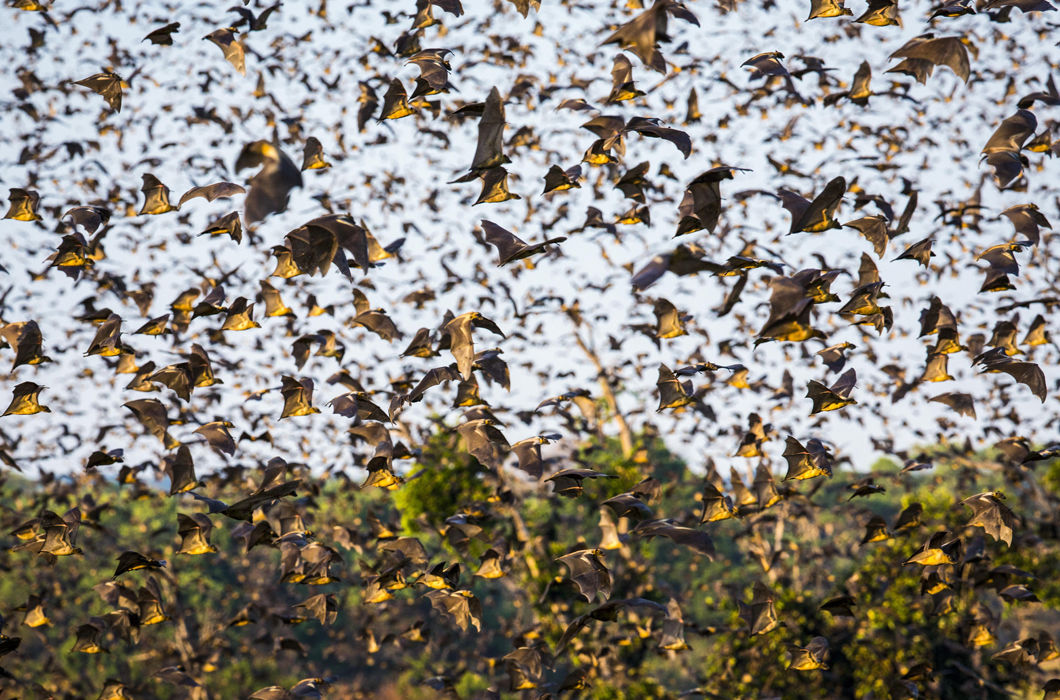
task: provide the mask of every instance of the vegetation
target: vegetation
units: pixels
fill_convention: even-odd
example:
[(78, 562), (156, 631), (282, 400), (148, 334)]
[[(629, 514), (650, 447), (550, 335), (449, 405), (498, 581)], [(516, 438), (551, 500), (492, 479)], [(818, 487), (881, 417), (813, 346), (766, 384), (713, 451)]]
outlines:
[[(634, 519), (613, 517), (620, 539), (600, 555), (612, 577), (611, 601), (643, 598), (659, 606), (618, 607), (607, 619), (592, 619), (561, 648), (565, 630), (604, 601), (586, 602), (557, 557), (607, 543), (599, 527), (601, 500), (623, 490), (638, 494), (657, 518), (697, 527), (704, 480), (668, 451), (656, 435), (640, 434), (633, 458), (626, 458), (617, 441), (586, 442), (570, 452), (572, 461), (617, 478), (586, 481), (586, 492), (571, 498), (548, 493), (517, 473), (491, 473), (467, 453), (459, 436), (440, 425), (410, 469), (414, 476), (398, 489), (364, 488), (290, 468), (300, 481), (297, 495), (265, 505), (253, 518), (269, 524), (267, 539), (247, 552), (243, 538), (249, 525), (215, 514), (217, 554), (172, 555), (166, 568), (130, 571), (112, 579), (118, 551), (131, 550), (161, 558), (179, 548), (173, 536), (176, 514), (194, 508), (190, 495), (174, 497), (142, 484), (122, 485), (93, 473), (40, 485), (10, 473), (2, 484), (6, 526), (13, 531), (29, 513), (81, 508), (80, 555), (52, 557), (8, 549), (0, 555), (7, 636), (21, 638), (8, 681), (41, 697), (95, 697), (108, 679), (120, 679), (130, 697), (180, 697), (207, 689), (210, 697), (238, 697), (264, 685), (292, 686), (304, 677), (326, 678), (335, 697), (433, 697), (441, 687), (458, 697), (477, 697), (490, 688), (517, 696), (550, 688), (588, 698), (673, 697), (690, 692), (729, 697), (793, 697), (824, 686), (844, 697), (1000, 698), (1040, 689), (1056, 662), (1050, 635), (1060, 621), (1060, 588), (1049, 573), (1060, 569), (1060, 542), (1056, 534), (1056, 463), (1033, 469), (998, 462), (989, 455), (935, 454), (933, 469), (902, 474), (897, 464), (880, 462), (872, 474), (884, 490), (851, 499), (851, 486), (864, 485), (864, 475), (838, 470), (831, 478), (776, 484), (781, 499), (767, 508), (747, 503), (743, 517), (707, 524), (717, 552), (712, 558), (662, 537), (638, 536)], [(333, 582), (315, 586), (283, 581), (282, 538), (290, 538), (292, 513), (341, 556)], [(1006, 505), (1021, 518), (1010, 546), (967, 524), (971, 513), (959, 500), (1005, 481)], [(439, 563), (461, 567), (453, 586), (474, 596), (468, 624), (431, 606), (427, 575)], [(964, 545), (955, 564), (938, 566), (905, 564), (934, 532), (947, 531)], [(756, 583), (770, 593), (778, 625), (752, 635), (746, 611)], [(820, 669), (792, 670), (793, 651), (817, 637), (828, 639), (828, 653)], [(207, 478), (205, 492), (215, 497), (260, 478), (254, 469)], [(102, 619), (99, 655), (73, 652), (78, 626)], [(147, 588), (158, 591), (168, 619), (147, 625), (135, 596)], [(881, 516), (893, 534), (880, 542), (861, 543), (867, 520)], [(896, 531), (895, 520), (914, 502), (924, 506), (920, 521)], [(176, 666), (189, 676), (189, 686), (160, 682), (158, 671)], [(37, 595), (48, 622), (32, 629), (24, 623)], [(489, 553), (499, 553), (501, 577), (484, 575)], [(369, 603), (365, 593), (382, 580), (387, 600)], [(299, 607), (320, 593), (327, 609)], [(632, 468), (650, 476), (638, 483), (625, 482)]]

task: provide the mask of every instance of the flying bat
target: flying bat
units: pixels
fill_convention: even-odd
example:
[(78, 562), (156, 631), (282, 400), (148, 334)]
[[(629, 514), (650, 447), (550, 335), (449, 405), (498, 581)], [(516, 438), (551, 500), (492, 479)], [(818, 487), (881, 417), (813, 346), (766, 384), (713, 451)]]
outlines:
[(840, 17), (846, 15), (853, 15), (853, 11), (843, 5), (846, 0), (811, 0), (811, 9), (806, 21), (818, 18), (829, 18)]
[(571, 552), (556, 559), (568, 567), (570, 574), (570, 578), (578, 587), (580, 593), (585, 597), (588, 602), (592, 602), (600, 594), (605, 601), (610, 597), (612, 584), (610, 573), (601, 559), (603, 552), (598, 549), (589, 549)]
[(302, 187), (303, 183), (300, 171), (291, 159), (273, 143), (263, 140), (258, 140), (245, 145), (238, 156), (235, 167), (237, 173), (246, 168), (260, 167), (262, 169), (249, 180), (250, 189), (245, 201), (245, 219), (247, 224), (251, 225), (264, 219), (271, 214), (285, 211), (291, 189)]
[(587, 478), (614, 478), (610, 475), (587, 468), (568, 468), (556, 472), (544, 480), (552, 483), (555, 493), (572, 498), (582, 493), (582, 481)]
[(716, 551), (712, 539), (708, 533), (697, 529), (678, 525), (673, 519), (662, 519), (660, 520), (646, 520), (638, 523), (631, 533), (640, 536), (649, 538), (662, 536), (668, 538), (675, 544), (687, 547), (713, 560)]
[(676, 377), (671, 369), (664, 364), (660, 364), (658, 372), (657, 389), (659, 393), (660, 400), (657, 412), (668, 409), (679, 408), (695, 401), (692, 395), (692, 383), (688, 380), (683, 382)]
[(122, 103), (121, 77), (108, 71), (90, 76), (81, 80), (75, 81), (77, 85), (85, 87), (100, 95), (115, 112), (120, 112)]
[(495, 247), (498, 252), (498, 266), (503, 266), (514, 261), (528, 258), (532, 256), (546, 251), (547, 246), (565, 241), (566, 237), (555, 237), (533, 245), (528, 244), (510, 232), (493, 222), (483, 219), (481, 225), (487, 243)]
[(826, 387), (815, 380), (809, 380), (807, 387), (807, 397), (812, 399), (813, 405), (810, 415), (814, 415), (820, 412), (840, 409), (857, 402), (848, 396), (856, 384), (856, 374), (853, 368), (844, 372), (831, 387)]
[(471, 171), (476, 172), (488, 170), (510, 162), (509, 158), (503, 154), (503, 132), (505, 124), (504, 105), (497, 88), (493, 87), (490, 92), (485, 103), (478, 127), (478, 139), (476, 149), (472, 160)]
[(823, 670), (829, 669), (826, 663), (829, 649), (828, 640), (824, 637), (819, 636), (813, 638), (804, 648), (796, 645), (789, 645), (789, 652), (792, 659), (787, 669), (798, 671)]
[(0, 325), (0, 336), (14, 352), (15, 356), (11, 369), (13, 370), (22, 365), (36, 365), (52, 361), (42, 352), (43, 336), (36, 321), (31, 320), (23, 322)]
[(39, 394), (45, 387), (30, 381), (26, 381), (18, 384), (13, 388), (11, 401), (1, 416), (18, 415), (31, 415), (44, 412), (51, 412), (50, 408), (40, 404), (38, 398)]
[[(379, 121), (402, 118), (415, 113), (415, 110), (409, 107), (407, 93), (403, 85), (398, 78), (392, 79), (384, 96), (382, 111)], [(373, 112), (375, 103), (371, 103)]]
[(834, 217), (835, 212), (842, 200), (847, 188), (845, 177), (840, 176), (829, 181), (819, 194), (811, 201), (794, 192), (784, 189), (779, 190), (777, 194), (785, 208), (791, 213), (792, 219), (789, 234), (800, 232), (820, 232), (843, 226)]
[(756, 581), (753, 586), (752, 599), (748, 604), (738, 598), (737, 603), (739, 617), (745, 622), (751, 635), (759, 635), (766, 634), (781, 625), (775, 609), (775, 594), (760, 581)]
[(475, 354), (472, 335), (472, 327), (483, 328), (503, 337), (504, 334), (495, 323), (476, 311), (470, 311), (455, 317), (442, 326), (442, 332), (448, 335), (450, 340), (450, 349), (462, 378), (468, 381), (471, 377)]
[(149, 41), (154, 45), (173, 46), (173, 34), (179, 32), (180, 22), (172, 22), (152, 30), (140, 42)]
[(283, 376), (282, 381), (281, 393), (284, 398), (284, 406), (280, 419), (297, 416), (302, 416), (320, 413), (320, 409), (312, 406), (312, 395), (314, 387), (314, 382), (310, 377), (299, 380), (289, 376)]
[(980, 527), (995, 540), (1005, 542), (1007, 546), (1012, 544), (1013, 530), (1018, 524), (1018, 520), (1014, 513), (1003, 503), (1004, 495), (997, 491), (986, 491), (964, 499), (960, 502), (973, 510), (973, 517), (966, 525)]
[(912, 39), (891, 54), (890, 58), (902, 58), (907, 59), (887, 72), (906, 72), (914, 76), (918, 82), (925, 83), (935, 66), (947, 66), (966, 84), (970, 75), (969, 51), (964, 39), (956, 36), (935, 38), (929, 33)]
[(240, 40), (236, 37), (237, 31), (231, 27), (218, 29), (203, 37), (203, 40), (208, 40), (222, 50), (225, 59), (242, 75), (246, 75), (245, 60), (245, 48)]
[(1046, 399), (1048, 390), (1044, 373), (1036, 363), (1027, 361), (1019, 361), (1010, 357), (1005, 353), (1004, 348), (994, 348), (975, 356), (973, 363), (980, 366), (982, 373), (1002, 372), (1007, 374), (1019, 383), (1026, 385), (1036, 397), (1044, 403)]
[(145, 201), (139, 212), (140, 215), (158, 215), (174, 210), (169, 201), (169, 189), (151, 173), (145, 173), (142, 177), (142, 184), (141, 191), (144, 195)]
[(167, 562), (163, 560), (156, 560), (143, 555), (134, 551), (125, 551), (119, 557), (118, 565), (112, 578), (116, 578), (126, 572), (143, 569), (158, 569), (166, 566)]
[(652, 613), (665, 614), (668, 609), (658, 603), (644, 598), (626, 598), (628, 599), (611, 600), (574, 619), (568, 626), (556, 645), (556, 655), (561, 654), (582, 629), (586, 627), (592, 620), (611, 621), (616, 619), (619, 611), (630, 608), (643, 608)]
[(205, 199), (209, 202), (222, 198), (228, 198), (240, 194), (246, 193), (246, 189), (237, 184), (224, 181), (208, 185), (192, 187), (182, 195), (178, 202), (177, 209), (181, 207), (188, 201), (194, 198), (200, 197)]
[(199, 555), (218, 552), (217, 547), (209, 543), (209, 536), (213, 526), (208, 516), (201, 513), (194, 513), (190, 514), (178, 513), (178, 533), (181, 538), (181, 544), (176, 554)]
[(38, 191), (12, 187), (9, 191), (9, 208), (4, 217), (6, 219), (21, 221), (40, 221), (42, 217), (36, 212), (40, 202), (40, 196)]
[(806, 446), (792, 436), (787, 436), (783, 455), (788, 465), (788, 470), (783, 480), (804, 480), (822, 476), (832, 476), (831, 462), (823, 444), (815, 438), (808, 441)]
[(425, 595), (430, 601), (433, 609), (443, 614), (454, 621), (460, 629), (466, 631), (469, 625), (473, 626), (477, 631), (481, 631), (481, 621), (482, 611), (480, 601), (468, 590), (431, 590)]
[(602, 45), (617, 44), (622, 48), (630, 51), (638, 57), (643, 63), (659, 73), (666, 73), (666, 60), (658, 49), (659, 43), (670, 40), (667, 31), (668, 20), (671, 15), (699, 27), (699, 20), (684, 5), (676, 0), (655, 0), (652, 6), (618, 28), (602, 42)]

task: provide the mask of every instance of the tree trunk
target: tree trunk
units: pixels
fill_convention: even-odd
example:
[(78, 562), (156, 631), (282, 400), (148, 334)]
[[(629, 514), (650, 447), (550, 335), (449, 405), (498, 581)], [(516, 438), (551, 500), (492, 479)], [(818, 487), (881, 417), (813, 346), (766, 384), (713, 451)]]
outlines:
[(592, 362), (597, 371), (597, 377), (605, 400), (618, 427), (620, 443), (625, 457), (630, 458), (633, 454), (633, 441), (632, 432), (625, 418), (619, 409), (614, 391), (606, 370), (595, 350), (588, 345), (576, 330), (573, 334), (577, 344)]

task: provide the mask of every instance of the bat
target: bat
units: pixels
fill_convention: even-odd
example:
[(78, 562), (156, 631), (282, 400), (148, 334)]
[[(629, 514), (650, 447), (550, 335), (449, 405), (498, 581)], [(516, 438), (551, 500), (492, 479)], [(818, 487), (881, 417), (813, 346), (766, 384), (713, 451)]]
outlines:
[(530, 245), (502, 227), (483, 218), (481, 225), (486, 242), (496, 248), (498, 253), (498, 266), (503, 266), (514, 261), (528, 258), (532, 256), (546, 251), (548, 245), (557, 244), (566, 240), (566, 236), (550, 238), (540, 243)]
[(753, 586), (751, 602), (747, 602), (737, 599), (737, 604), (739, 617), (745, 622), (751, 635), (763, 635), (778, 628), (781, 624), (777, 616), (775, 605), (775, 594), (760, 581), (756, 581)]
[(691, 528), (678, 525), (671, 519), (641, 521), (631, 532), (636, 535), (649, 538), (661, 536), (666, 537), (678, 545), (685, 546), (712, 559), (716, 552), (712, 539), (708, 533)]
[(876, 257), (882, 257), (886, 249), (888, 239), (888, 222), (885, 216), (879, 215), (860, 218), (843, 224), (842, 226), (856, 229), (872, 244)]
[(815, 380), (809, 380), (806, 397), (813, 399), (813, 405), (810, 415), (814, 415), (820, 412), (835, 410), (858, 403), (848, 395), (855, 385), (856, 379), (856, 374), (853, 368), (844, 372), (831, 387), (826, 387)]
[(853, 11), (843, 5), (846, 0), (811, 0), (811, 8), (807, 21), (817, 18), (829, 18), (840, 17), (846, 15), (853, 15)]
[(666, 60), (658, 49), (658, 44), (663, 41), (668, 41), (667, 28), (669, 14), (698, 27), (700, 22), (684, 5), (676, 0), (655, 0), (651, 7), (619, 27), (603, 41), (601, 45), (617, 44), (623, 49), (627, 49), (637, 56), (643, 63), (659, 73), (666, 73)]
[(582, 494), (582, 481), (587, 478), (614, 478), (610, 475), (587, 468), (567, 468), (556, 472), (544, 480), (552, 483), (555, 492), (563, 496), (572, 497)]
[(471, 172), (479, 172), (496, 168), (511, 161), (503, 152), (503, 132), (505, 124), (504, 106), (497, 88), (493, 87), (490, 92), (485, 103), (478, 125), (478, 139), (471, 167)]
[(226, 181), (222, 181), (203, 186), (192, 187), (181, 196), (178, 202), (177, 209), (181, 208), (186, 202), (192, 199), (201, 197), (210, 202), (223, 198), (229, 198), (239, 194), (245, 194), (246, 190), (240, 185)]
[(667, 409), (679, 408), (693, 402), (691, 381), (681, 381), (676, 377), (671, 369), (664, 364), (660, 364), (658, 372), (657, 389), (659, 393), (660, 400), (657, 413)]
[(806, 446), (792, 436), (787, 436), (783, 455), (788, 465), (788, 470), (783, 480), (804, 480), (822, 476), (832, 477), (831, 461), (823, 444), (818, 439), (811, 439)]
[(998, 491), (986, 491), (964, 499), (960, 502), (973, 510), (973, 517), (966, 525), (970, 527), (977, 526), (983, 528), (984, 532), (996, 540), (1004, 542), (1008, 547), (1012, 545), (1013, 530), (1018, 524), (1018, 520), (1014, 513), (1003, 503), (1004, 495)]
[(1047, 388), (1044, 373), (1036, 363), (1027, 361), (1018, 361), (1006, 355), (1003, 348), (994, 348), (976, 356), (973, 360), (973, 364), (980, 365), (980, 372), (985, 373), (1002, 372), (1007, 374), (1019, 383), (1026, 385), (1037, 398), (1044, 403), (1047, 396)]
[(225, 59), (242, 75), (246, 75), (245, 60), (245, 48), (240, 40), (236, 38), (237, 31), (231, 27), (218, 29), (203, 37), (203, 40), (207, 40), (216, 45), (223, 53)]
[[(379, 118), (380, 122), (391, 119), (399, 119), (415, 113), (408, 103), (408, 97), (404, 87), (398, 78), (392, 79), (384, 96), (381, 116)], [(374, 113), (375, 102), (371, 100), (366, 100), (362, 111), (370, 107)], [(367, 87), (362, 82), (362, 91)]]
[(789, 652), (792, 658), (787, 669), (797, 671), (828, 670), (826, 662), (829, 650), (829, 643), (825, 637), (816, 636), (804, 648), (796, 645), (789, 645)]
[(315, 414), (321, 411), (312, 405), (312, 395), (314, 388), (314, 382), (310, 377), (299, 380), (289, 376), (282, 376), (281, 394), (284, 398), (284, 407), (280, 419), (291, 417)]
[(93, 75), (75, 82), (75, 84), (80, 85), (103, 97), (109, 107), (116, 112), (120, 112), (122, 104), (122, 78), (114, 73), (108, 71)]
[(580, 592), (590, 603), (600, 595), (605, 602), (610, 597), (612, 586), (611, 577), (609, 571), (601, 559), (603, 552), (598, 549), (587, 549), (572, 552), (555, 559), (567, 567), (569, 571), (569, 577), (577, 586)]
[(169, 46), (173, 46), (173, 34), (179, 32), (180, 22), (172, 22), (152, 30), (140, 42), (149, 41), (154, 45)]
[(946, 66), (966, 84), (970, 76), (970, 65), (968, 48), (962, 37), (944, 37), (936, 38), (930, 33), (912, 39), (890, 55), (890, 58), (902, 58), (907, 59), (887, 72), (907, 72), (919, 82), (926, 83), (926, 79), (931, 75), (935, 66)]
[(217, 547), (209, 543), (209, 536), (213, 526), (208, 516), (201, 513), (194, 513), (190, 514), (178, 513), (178, 534), (181, 538), (181, 544), (176, 554), (199, 555), (218, 552)]
[(116, 578), (124, 573), (131, 571), (145, 569), (160, 569), (167, 565), (166, 561), (153, 559), (134, 551), (125, 551), (119, 556), (118, 565), (112, 578)]
[(788, 210), (792, 217), (789, 234), (805, 231), (815, 233), (843, 226), (834, 218), (835, 212), (842, 200), (847, 188), (845, 177), (839, 176), (829, 181), (819, 194), (811, 201), (794, 192), (784, 189), (778, 190), (777, 195), (781, 200), (783, 207)]
[(264, 140), (259, 140), (247, 144), (242, 148), (235, 164), (235, 169), (237, 173), (246, 168), (260, 167), (259, 171), (249, 181), (250, 186), (245, 202), (245, 219), (248, 225), (261, 221), (271, 214), (285, 211), (289, 195), (293, 189), (302, 187), (303, 183), (300, 171), (290, 158), (274, 144)]
[(169, 201), (169, 189), (151, 173), (145, 173), (142, 177), (142, 184), (141, 191), (144, 195), (145, 200), (138, 215), (158, 215), (174, 210)]
[(495, 323), (476, 311), (471, 311), (451, 319), (442, 326), (442, 332), (449, 337), (450, 349), (462, 378), (468, 381), (471, 377), (472, 367), (475, 356), (472, 333), (472, 327), (485, 329), (504, 338), (504, 334)]

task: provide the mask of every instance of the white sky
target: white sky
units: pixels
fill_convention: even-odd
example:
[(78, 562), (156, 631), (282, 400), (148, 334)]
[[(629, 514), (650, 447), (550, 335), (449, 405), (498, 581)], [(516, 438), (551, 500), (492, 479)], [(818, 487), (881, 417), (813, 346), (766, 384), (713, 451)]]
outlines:
[[(98, 271), (121, 275), (129, 286), (156, 284), (151, 316), (159, 316), (213, 256), (244, 274), (226, 286), (228, 299), (253, 296), (274, 265), (266, 253), (291, 229), (324, 212), (315, 196), (327, 194), (338, 210), (363, 220), (384, 245), (404, 235), (403, 260), (371, 271), (370, 303), (386, 308), (406, 337), (391, 344), (345, 323), (352, 315), (350, 284), (335, 270), (323, 278), (270, 279), (301, 316), (288, 336), (284, 320), (258, 317), (262, 329), (224, 335), (231, 348), (215, 348), (207, 338), (222, 317), (198, 319), (174, 347), (169, 339), (125, 335), (144, 361), (166, 365), (197, 341), (210, 348), (222, 385), (216, 405), (200, 389), (191, 398), (192, 420), (172, 433), (191, 442), (196, 425), (224, 415), (241, 431), (271, 430), (277, 445), (241, 442), (237, 461), (282, 455), (322, 466), (355, 464), (342, 433), (350, 420), (330, 414), (324, 403), (340, 391), (324, 382), (339, 367), (333, 359), (314, 357), (299, 372), (289, 351), (296, 336), (326, 328), (338, 333), (347, 349), (344, 366), (376, 392), (409, 367), (417, 375), (452, 358), (397, 358), (417, 327), (437, 327), (444, 311), (480, 310), (510, 335), (499, 344), (512, 370), (512, 393), (482, 384), (482, 395), (507, 419), (510, 442), (560, 425), (549, 415), (526, 427), (510, 411), (533, 409), (542, 399), (579, 386), (598, 392), (592, 367), (569, 340), (569, 324), (553, 303), (520, 322), (495, 283), (509, 283), (522, 311), (530, 299), (554, 296), (579, 303), (606, 361), (621, 377), (620, 403), (636, 426), (649, 419), (694, 466), (713, 456), (721, 467), (746, 461), (730, 458), (751, 410), (779, 428), (766, 450), (778, 459), (788, 430), (798, 438), (821, 437), (866, 469), (875, 457), (867, 437), (892, 435), (900, 447), (934, 442), (939, 415), (954, 423), (949, 435), (986, 443), (1017, 432), (1045, 442), (1055, 440), (1056, 348), (1043, 345), (1032, 356), (1045, 370), (1051, 392), (1045, 406), (1005, 376), (978, 376), (964, 353), (949, 358), (956, 381), (923, 386), (892, 406), (882, 364), (907, 365), (907, 380), (920, 374), (926, 350), (916, 337), (919, 312), (936, 293), (960, 316), (962, 337), (991, 331), (998, 304), (1050, 294), (1058, 273), (1052, 238), (1018, 257), (1024, 269), (1012, 294), (975, 295), (983, 277), (972, 265), (976, 251), (1011, 239), (1012, 227), (997, 214), (1012, 204), (1035, 202), (1055, 224), (1058, 218), (1056, 165), (1031, 152), (1027, 192), (1000, 192), (989, 179), (982, 187), (982, 232), (941, 227), (936, 201), (966, 201), (987, 171), (977, 154), (1020, 96), (1041, 87), (1060, 55), (1046, 32), (1054, 17), (1013, 12), (1010, 24), (995, 24), (984, 14), (936, 22), (937, 35), (966, 35), (978, 49), (968, 86), (944, 68), (908, 92), (917, 102), (876, 95), (866, 110), (848, 102), (826, 109), (814, 73), (796, 82), (815, 105), (784, 107), (780, 91), (737, 113), (757, 85), (739, 64), (760, 51), (781, 50), (790, 69), (802, 67), (797, 55), (819, 56), (847, 84), (863, 58), (872, 66), (874, 91), (913, 80), (883, 71), (897, 63), (887, 56), (928, 27), (929, 3), (902, 2), (903, 27), (876, 28), (840, 19), (803, 22), (809, 3), (781, 3), (767, 11), (745, 2), (736, 13), (723, 13), (711, 2), (688, 2), (701, 26), (670, 20), (671, 42), (660, 47), (672, 66), (665, 82), (627, 51), (645, 98), (602, 108), (602, 114), (658, 117), (692, 135), (693, 154), (685, 161), (670, 143), (629, 135), (624, 166), (652, 163), (651, 225), (619, 226), (620, 241), (595, 229), (571, 234), (558, 256), (539, 260), (535, 269), (496, 268), (494, 252), (474, 243), (473, 228), (485, 217), (532, 241), (573, 231), (593, 205), (611, 222), (631, 206), (609, 182), (621, 175), (588, 166), (582, 189), (547, 197), (539, 195), (548, 165), (574, 166), (595, 137), (578, 126), (592, 115), (554, 109), (565, 98), (584, 97), (599, 106), (607, 96), (616, 46), (598, 44), (635, 11), (593, 3), (574, 6), (548, 0), (525, 21), (506, 5), (467, 1), (460, 19), (434, 10), (443, 24), (426, 29), (421, 46), (451, 48), (454, 92), (439, 97), (443, 112), (356, 128), (358, 81), (373, 80), (380, 101), (389, 79), (398, 76), (411, 94), (416, 68), (369, 51), (374, 36), (390, 47), (411, 22), (411, 2), (329, 7), (330, 23), (313, 14), (317, 3), (287, 2), (262, 31), (248, 35), (247, 77), (239, 76), (204, 35), (236, 19), (218, 7), (144, 2), (67, 15), (78, 3), (54, 2), (50, 29), (39, 14), (0, 9), (0, 87), (5, 115), (0, 145), (0, 185), (39, 190), (45, 225), (0, 221), (0, 291), (10, 286), (4, 321), (38, 320), (53, 363), (0, 376), (0, 397), (26, 379), (48, 386), (41, 398), (53, 413), (0, 420), (26, 468), (79, 469), (92, 449), (125, 447), (128, 461), (157, 460), (161, 445), (135, 425), (121, 403), (146, 396), (162, 398), (176, 416), (173, 392), (135, 393), (97, 357), (82, 357), (94, 330), (71, 319), (94, 286), (52, 270), (35, 280), (59, 240), (56, 210), (117, 196)], [(720, 261), (741, 250), (741, 237), (758, 242), (761, 257), (779, 256), (792, 271), (815, 265), (814, 252), (851, 272), (832, 287), (845, 300), (855, 282), (859, 256), (872, 248), (853, 228), (784, 237), (790, 216), (770, 197), (750, 197), (743, 207), (732, 195), (740, 190), (790, 188), (810, 195), (839, 174), (902, 210), (901, 177), (918, 187), (920, 206), (910, 228), (877, 262), (896, 317), (891, 333), (864, 337), (825, 305), (816, 318), (831, 343), (854, 342), (858, 405), (811, 420), (805, 382), (825, 379), (826, 369), (791, 345), (768, 344), (753, 352), (739, 317), (756, 332), (767, 315), (766, 271), (756, 270), (733, 314), (720, 320), (713, 314), (731, 280), (666, 275), (643, 296), (667, 298), (694, 317), (691, 334), (655, 345), (628, 325), (652, 322), (651, 305), (631, 296), (625, 263), (637, 267), (672, 247), (682, 189), (692, 178), (718, 162), (752, 169), (723, 184), (725, 236), (701, 232), (688, 236)], [(285, 151), (298, 164), (305, 136), (320, 138), (331, 169), (308, 172), (286, 211), (263, 222), (260, 245), (194, 237), (209, 222), (243, 202), (193, 200), (178, 213), (138, 218), (141, 176), (149, 171), (169, 186), (173, 203), (190, 187), (225, 179), (243, 183), (253, 172), (232, 172), (242, 144), (271, 135), (267, 115), (299, 121), (297, 135), (279, 122)], [(475, 148), (476, 120), (453, 124), (443, 116), (464, 101), (482, 101), (494, 84), (506, 95), (521, 74), (536, 82), (526, 101), (508, 100), (506, 139), (522, 127), (532, 128), (540, 148), (509, 148), (512, 189), (522, 200), (471, 208), (478, 184), (446, 184), (465, 171)], [(719, 420), (655, 414), (657, 365), (680, 366), (696, 353), (722, 364), (740, 361), (773, 388), (786, 368), (794, 375), (795, 400), (782, 403), (720, 384), (706, 396)], [(243, 404), (245, 394), (278, 384), (282, 374), (314, 377), (319, 416), (280, 421), (281, 395)], [(110, 66), (130, 82), (120, 114), (109, 113), (100, 97), (70, 83)], [(959, 416), (925, 400), (946, 391), (968, 391), (977, 398), (978, 422)], [(434, 389), (402, 419), (419, 426), (433, 410), (447, 412), (456, 384)], [(907, 245), (935, 234), (931, 272), (908, 261), (891, 262)], [(30, 69), (46, 88), (28, 97), (42, 118), (34, 122), (11, 93)], [(146, 321), (131, 302), (101, 293), (95, 302), (122, 315), (127, 334)], [(876, 130), (901, 126), (891, 171), (867, 167), (882, 160)], [(991, 416), (995, 384), (1005, 387), (1020, 415), (1019, 427)], [(182, 22), (172, 48), (139, 42), (143, 35), (169, 21)], [(423, 285), (437, 288), (438, 300), (417, 311), (400, 299)], [(682, 126), (686, 95), (694, 85), (704, 117), (699, 124)], [(87, 437), (69, 456), (55, 448), (63, 424)], [(304, 317), (308, 293), (339, 308), (335, 316)], [(188, 121), (195, 108), (214, 109), (233, 129)], [(497, 66), (498, 53), (529, 46), (526, 66)], [(202, 445), (192, 448), (200, 471), (222, 466), (222, 459)], [(856, 212), (849, 192), (838, 214), (842, 222), (879, 212), (872, 204)], [(813, 176), (780, 175), (766, 162), (767, 154)], [(748, 342), (731, 357), (721, 356), (720, 342), (734, 335)], [(66, 141), (99, 142), (82, 157), (67, 157)], [(27, 55), (30, 28), (45, 29), (45, 46)], [(442, 260), (464, 280), (443, 293)], [(36, 162), (18, 163), (25, 147), (56, 152)], [(541, 90), (575, 80), (593, 80), (587, 89)], [(1039, 133), (1058, 109), (1038, 105)], [(273, 99), (253, 98), (262, 71)], [(1021, 311), (1020, 338), (1039, 309)], [(475, 333), (479, 349), (495, 342), (488, 333)], [(99, 426), (122, 426), (95, 442)], [(619, 350), (607, 350), (608, 335), (624, 340)], [(437, 189), (437, 212), (422, 201)], [(677, 181), (655, 174), (665, 162)], [(776, 138), (794, 117), (791, 139)], [(11, 352), (0, 350), (0, 366), (7, 370)], [(564, 206), (567, 216), (545, 231)], [(603, 176), (599, 195), (588, 185)]]

